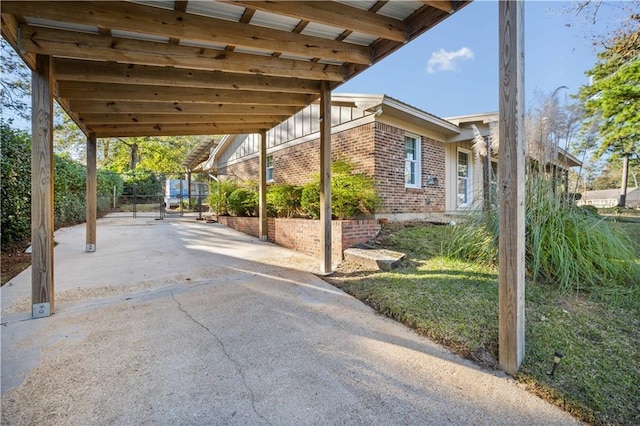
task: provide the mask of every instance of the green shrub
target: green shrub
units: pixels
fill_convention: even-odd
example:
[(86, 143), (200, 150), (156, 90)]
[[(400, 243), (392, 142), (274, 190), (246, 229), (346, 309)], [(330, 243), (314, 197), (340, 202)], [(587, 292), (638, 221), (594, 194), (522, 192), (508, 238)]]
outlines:
[(302, 188), (303, 187), (285, 184), (273, 184), (268, 187), (266, 197), (269, 216), (282, 217), (294, 217), (300, 215), (301, 204)]
[[(0, 160), (1, 164), (2, 198), (1, 221), (2, 233), (2, 249), (8, 249), (15, 245), (26, 241), (30, 238), (31, 214), (31, 139), (28, 133), (13, 129), (7, 123), (0, 123), (2, 140)], [(56, 227), (83, 222), (86, 217), (86, 167), (63, 156), (54, 156), (54, 223)], [(117, 173), (99, 170), (97, 174), (98, 215), (108, 211), (111, 205), (114, 185), (118, 196), (122, 193), (123, 181)]]
[(1, 183), (0, 187), (2, 203), (0, 211), (1, 223), (1, 246), (3, 250), (8, 249), (28, 239), (30, 235), (31, 195), (31, 143), (30, 136), (25, 132), (11, 128), (6, 122), (0, 122), (1, 143), (0, 148), (0, 179)]
[(227, 207), (230, 213), (236, 216), (254, 216), (257, 214), (259, 201), (257, 191), (247, 188), (240, 187), (234, 190), (227, 199)]
[[(636, 260), (637, 256), (630, 239), (589, 209), (580, 208), (571, 203), (564, 202), (561, 196), (556, 196), (549, 181), (535, 175), (527, 178), (526, 209), (526, 236), (525, 240), (527, 273), (533, 280), (553, 284), (565, 291), (590, 291), (640, 296), (640, 265)], [(449, 255), (487, 264), (496, 264), (498, 248), (498, 213), (493, 211), (472, 213), (470, 219), (455, 227), (448, 250)]]
[[(344, 161), (337, 161), (332, 164), (332, 178), (331, 183), (332, 199), (332, 217), (338, 219), (344, 219), (373, 214), (379, 202), (373, 178), (363, 173), (354, 173), (352, 165)], [(319, 218), (320, 204), (319, 176), (315, 176), (314, 180), (303, 186), (301, 197), (301, 206), (303, 211), (312, 218)]]
[(235, 190), (239, 188), (239, 183), (231, 180), (219, 180), (211, 183), (210, 187), (208, 200), (211, 211), (215, 212), (219, 215), (230, 215), (227, 202), (229, 195)]
[(318, 219), (320, 216), (320, 192), (318, 179), (313, 181), (309, 182), (302, 187), (301, 196), (301, 210), (308, 216), (313, 219)]

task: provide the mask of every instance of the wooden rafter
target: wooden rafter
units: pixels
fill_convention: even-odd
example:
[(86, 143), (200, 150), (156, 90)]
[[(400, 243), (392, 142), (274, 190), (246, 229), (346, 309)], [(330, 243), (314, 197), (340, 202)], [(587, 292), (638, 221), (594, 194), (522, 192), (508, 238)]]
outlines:
[(273, 123), (277, 123), (288, 117), (285, 115), (250, 115), (212, 114), (112, 114), (84, 113), (79, 115), (80, 121), (92, 125), (136, 124), (150, 124), (162, 123), (167, 124), (192, 123), (261, 123), (266, 122)]
[(91, 100), (70, 100), (69, 103), (71, 108), (80, 114), (87, 113), (129, 113), (172, 114), (176, 115), (185, 114), (233, 114), (244, 115), (269, 114), (281, 113), (287, 115), (294, 115), (301, 107), (284, 106), (274, 105), (238, 105), (218, 103), (161, 102), (127, 101), (119, 101), (107, 100), (103, 101)]
[(344, 67), (264, 56), (187, 46), (178, 46), (165, 43), (119, 38), (25, 25), (21, 27), (21, 46), (25, 52), (88, 60), (102, 60), (156, 66), (172, 66), (202, 70), (233, 72), (239, 73), (334, 81), (339, 82), (344, 81)]
[(302, 106), (309, 104), (309, 99), (307, 95), (286, 93), (243, 91), (237, 90), (211, 89), (190, 88), (166, 86), (150, 86), (102, 83), (92, 83), (61, 81), (58, 85), (58, 95), (71, 100), (78, 99), (162, 102), (220, 103), (229, 104), (263, 105)]
[(252, 123), (240, 125), (235, 125), (228, 124), (216, 126), (217, 125), (191, 125), (187, 123), (186, 125), (157, 125), (126, 127), (121, 126), (105, 127), (101, 126), (96, 128), (95, 134), (98, 138), (121, 137), (156, 136), (206, 135), (243, 134), (258, 133), (261, 129), (274, 127), (268, 123)]
[(224, 73), (219, 71), (207, 71), (170, 67), (160, 67), (110, 62), (87, 61), (59, 58), (54, 61), (54, 70), (58, 81), (65, 81), (151, 85), (237, 90), (271, 91), (289, 93), (319, 94), (319, 85), (318, 81), (257, 75)]
[(223, 45), (232, 45), (269, 52), (278, 51), (305, 56), (316, 56), (328, 60), (367, 64), (371, 64), (371, 52), (368, 47), (250, 25), (185, 13), (127, 2), (56, 2), (3, 1), (2, 6), (3, 11), (36, 18), (87, 25), (104, 26), (114, 29), (179, 39), (183, 39)]

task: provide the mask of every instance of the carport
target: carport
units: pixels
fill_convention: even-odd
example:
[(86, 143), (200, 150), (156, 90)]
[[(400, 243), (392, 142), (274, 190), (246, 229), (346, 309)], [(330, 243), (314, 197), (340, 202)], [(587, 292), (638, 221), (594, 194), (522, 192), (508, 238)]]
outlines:
[[(320, 102), (321, 240), (325, 248), (320, 260), (321, 273), (331, 272), (331, 226), (330, 161), (331, 91), (466, 6), (470, 1), (429, 0), (400, 2), (375, 1), (341, 2), (317, 1), (302, 2), (219, 1), (213, 2), (163, 0), (136, 2), (80, 2), (2, 1), (2, 34), (32, 70), (32, 293), (33, 317), (47, 316), (54, 312), (53, 248), (53, 103), (54, 97), (87, 135), (87, 211), (86, 252), (96, 251), (96, 139), (110, 137), (258, 133), (262, 135), (260, 154), (260, 236), (266, 237), (266, 131), (312, 102)], [(500, 2), (500, 129), (502, 142), (500, 156), (501, 211), (500, 254), (500, 363), (507, 372), (516, 372), (524, 356), (524, 138), (522, 1)]]

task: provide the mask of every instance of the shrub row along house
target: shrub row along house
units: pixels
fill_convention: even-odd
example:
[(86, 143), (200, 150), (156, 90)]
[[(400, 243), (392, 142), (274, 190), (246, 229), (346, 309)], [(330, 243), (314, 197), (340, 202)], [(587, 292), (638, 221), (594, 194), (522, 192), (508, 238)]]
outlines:
[[(347, 94), (332, 94), (332, 160), (342, 160), (354, 165), (354, 171), (373, 176), (380, 203), (375, 213), (375, 219), (450, 221), (450, 216), (481, 206), (484, 200), (497, 190), (497, 151), (483, 160), (474, 152), (473, 145), (479, 136), (488, 142), (492, 123), (497, 122), (498, 113), (490, 113), (447, 118), (438, 117), (385, 95)], [(320, 151), (319, 144), (320, 104), (312, 104), (267, 132), (267, 182), (301, 185), (311, 180), (318, 169)], [(188, 168), (212, 172), (222, 179), (255, 180), (259, 178), (260, 134), (228, 135), (211, 147), (209, 158), (203, 164), (185, 163)], [(559, 149), (551, 163), (564, 171), (581, 163), (572, 156)]]

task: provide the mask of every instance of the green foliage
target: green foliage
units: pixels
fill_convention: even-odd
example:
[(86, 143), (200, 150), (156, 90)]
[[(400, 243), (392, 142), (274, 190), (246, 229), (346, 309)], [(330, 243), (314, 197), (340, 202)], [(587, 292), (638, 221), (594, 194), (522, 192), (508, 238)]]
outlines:
[[(636, 253), (628, 237), (617, 230), (589, 209), (579, 208), (554, 194), (551, 181), (537, 176), (530, 176), (527, 181), (526, 214), (526, 268), (529, 275), (535, 280), (555, 285), (562, 291), (581, 291), (632, 295), (636, 298), (640, 297), (640, 265), (636, 260)], [(498, 216), (494, 211), (487, 214), (478, 212), (472, 214), (468, 221), (455, 227), (448, 251), (449, 255), (483, 263), (489, 265), (497, 263), (498, 230)]]
[(202, 137), (187, 136), (179, 137), (145, 137), (113, 138), (102, 141), (104, 167), (120, 173), (140, 168), (157, 173), (173, 173), (182, 170), (181, 162), (185, 159), (191, 150), (201, 141)]
[(638, 26), (640, 15), (633, 15), (630, 20), (635, 22), (634, 30), (625, 32), (613, 38), (598, 56), (599, 60), (593, 68), (587, 72), (592, 81), (589, 85), (582, 86), (578, 97), (584, 102), (585, 116), (584, 128), (588, 129), (597, 126), (599, 137), (598, 145), (595, 156), (600, 157), (607, 153), (612, 161), (626, 156), (631, 159), (630, 168), (637, 167), (640, 156), (640, 101), (640, 30)]
[(319, 183), (318, 179), (313, 181), (309, 182), (302, 187), (301, 196), (301, 210), (308, 216), (313, 219), (318, 219), (320, 216), (320, 194)]
[(220, 180), (212, 182), (210, 186), (208, 202), (209, 202), (210, 210), (219, 215), (229, 215), (230, 213), (227, 202), (229, 195), (240, 186), (238, 183), (232, 180)]
[(1, 177), (1, 187), (0, 185), (2, 203), (1, 208), (1, 243), (2, 249), (6, 249), (27, 239), (30, 235), (31, 195), (31, 148), (29, 135), (25, 132), (13, 129), (6, 123), (0, 121), (1, 145), (0, 165)]
[(86, 216), (86, 169), (81, 165), (65, 157), (56, 156), (55, 160), (54, 195), (54, 217), (55, 225), (59, 226), (77, 223), (84, 221)]
[[(25, 132), (13, 129), (5, 123), (1, 123), (2, 143), (1, 163), (2, 167), (1, 179), (2, 203), (1, 215), (2, 223), (2, 249), (7, 249), (29, 239), (31, 222), (31, 137)], [(83, 222), (86, 216), (86, 168), (65, 156), (54, 156), (54, 223), (56, 227)], [(114, 185), (118, 196), (122, 193), (123, 185), (122, 179), (116, 173), (101, 170), (97, 172), (98, 211), (99, 215), (109, 210)]]
[(157, 174), (150, 170), (142, 168), (138, 168), (134, 170), (129, 170), (121, 174), (124, 186), (122, 194), (129, 195), (135, 195), (139, 197), (148, 196), (156, 196), (162, 193), (162, 184)]
[(258, 192), (252, 189), (241, 187), (231, 192), (227, 200), (228, 211), (235, 216), (256, 216), (258, 212), (259, 201)]
[(301, 205), (302, 187), (293, 185), (283, 184), (273, 184), (268, 187), (266, 196), (267, 200), (267, 208), (270, 216), (281, 217), (294, 217), (300, 214)]
[[(344, 219), (373, 214), (379, 202), (373, 178), (363, 173), (353, 173), (353, 165), (341, 160), (332, 163), (332, 177), (331, 181), (332, 201), (332, 216), (337, 219)], [(302, 210), (312, 218), (318, 218), (320, 210), (319, 176), (315, 176), (314, 180), (305, 185), (302, 190), (301, 201)]]

